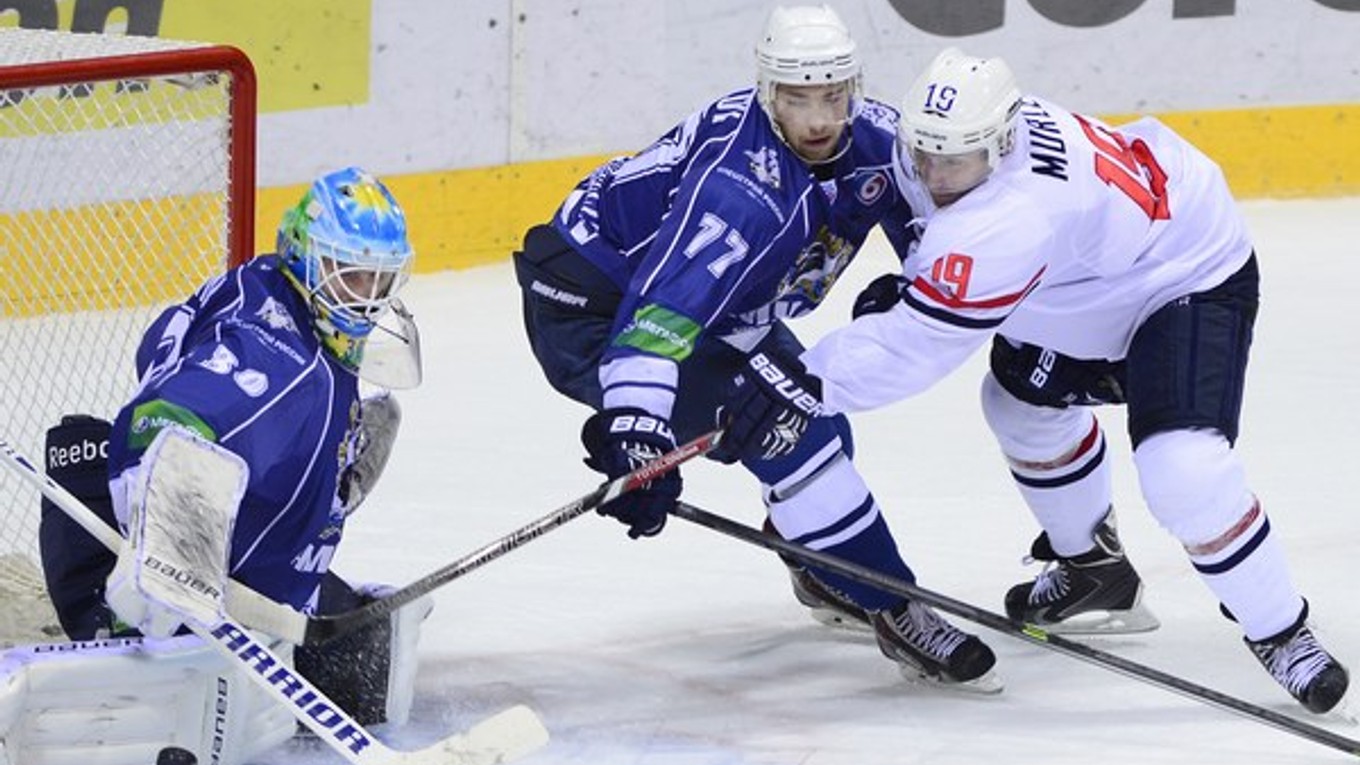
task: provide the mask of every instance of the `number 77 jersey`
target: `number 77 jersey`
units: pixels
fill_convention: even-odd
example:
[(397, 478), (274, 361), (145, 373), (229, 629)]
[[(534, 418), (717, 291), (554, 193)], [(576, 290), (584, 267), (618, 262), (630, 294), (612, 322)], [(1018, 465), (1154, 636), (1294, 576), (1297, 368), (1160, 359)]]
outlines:
[(1031, 96), (1023, 100), (1014, 148), (983, 183), (950, 205), (932, 211), (916, 252), (904, 264), (904, 306), (880, 317), (865, 317), (831, 334), (804, 356), (810, 371), (827, 381), (826, 404), (837, 411), (871, 408), (921, 391), (961, 364), (994, 333), (1084, 359), (1123, 359), (1136, 329), (1151, 312), (1179, 297), (1215, 286), (1243, 266), (1253, 251), (1247, 231), (1218, 165), (1159, 121), (1148, 118), (1115, 128)]

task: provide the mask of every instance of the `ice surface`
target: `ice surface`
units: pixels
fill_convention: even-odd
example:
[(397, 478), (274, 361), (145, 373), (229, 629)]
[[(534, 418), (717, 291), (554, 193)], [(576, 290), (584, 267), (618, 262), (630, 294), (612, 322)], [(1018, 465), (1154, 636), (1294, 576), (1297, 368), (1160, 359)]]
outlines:
[[(995, 649), (1006, 692), (988, 699), (906, 684), (869, 639), (817, 625), (792, 599), (783, 568), (772, 554), (676, 519), (658, 538), (631, 542), (616, 523), (591, 513), (440, 589), (421, 641), (421, 669), (412, 724), (383, 734), (397, 748), (421, 747), (514, 702), (537, 709), (553, 736), (551, 744), (522, 762), (603, 765), (886, 765), (1002, 762), (1065, 765), (1343, 762), (1353, 757), (1181, 696), (966, 623)], [(582, 464), (577, 433), (587, 411), (550, 391), (526, 348), (512, 271), (506, 264), (415, 278), (407, 296), (425, 334), (425, 385), (402, 396), (406, 422), (383, 481), (351, 524), (336, 569), (350, 578), (406, 583), (585, 494), (600, 480)], [(1325, 640), (1353, 668), (1360, 667), (1360, 554), (1360, 461), (1360, 335), (1355, 310), (1360, 273), (1360, 200), (1244, 203), (1261, 259), (1263, 294), (1239, 449)], [(986, 357), (980, 353), (955, 375), (919, 398), (855, 418), (858, 459), (922, 585), (997, 612), (1006, 587), (1035, 573), (1019, 563), (1036, 531), (982, 421), (975, 395)], [(1090, 640), (1093, 646), (1358, 739), (1360, 727), (1307, 715), (1257, 665), (1173, 539), (1158, 527), (1140, 500), (1119, 410), (1105, 409), (1122, 535), (1146, 583), (1146, 602), (1164, 624), (1157, 633)], [(706, 462), (686, 467), (686, 500), (755, 526), (763, 516), (753, 480), (740, 470)], [(858, 288), (894, 263), (879, 239), (843, 279), (826, 307), (793, 326), (807, 340), (844, 321)], [(313, 745), (293, 743), (260, 761), (269, 765), (343, 761)]]

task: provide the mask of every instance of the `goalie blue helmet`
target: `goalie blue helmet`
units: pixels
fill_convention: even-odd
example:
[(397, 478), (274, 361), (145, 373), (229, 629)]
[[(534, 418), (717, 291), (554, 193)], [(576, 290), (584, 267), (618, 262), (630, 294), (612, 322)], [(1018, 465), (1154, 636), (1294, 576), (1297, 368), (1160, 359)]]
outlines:
[(408, 240), (404, 213), (389, 190), (377, 178), (359, 168), (349, 167), (317, 179), (296, 206), (286, 211), (278, 231), (277, 252), (286, 266), (285, 272), (311, 305), (316, 329), (324, 345), (340, 362), (357, 371), (362, 361), (365, 341), (409, 277), (413, 252)]

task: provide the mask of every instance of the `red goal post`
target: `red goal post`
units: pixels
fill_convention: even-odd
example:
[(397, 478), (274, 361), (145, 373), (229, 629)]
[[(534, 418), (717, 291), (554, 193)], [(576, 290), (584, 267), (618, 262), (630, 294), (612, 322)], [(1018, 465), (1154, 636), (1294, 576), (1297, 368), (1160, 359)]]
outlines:
[[(21, 452), (42, 463), (45, 431), (65, 414), (86, 413), (110, 419), (135, 390), (134, 352), (142, 331), (167, 304), (183, 299), (201, 282), (252, 256), (255, 183), (256, 80), (250, 60), (234, 47), (144, 37), (0, 28), (0, 391), (3, 437)], [(0, 469), (0, 645), (51, 637), (48, 614), (24, 610), (42, 591), (37, 564), (38, 493)]]

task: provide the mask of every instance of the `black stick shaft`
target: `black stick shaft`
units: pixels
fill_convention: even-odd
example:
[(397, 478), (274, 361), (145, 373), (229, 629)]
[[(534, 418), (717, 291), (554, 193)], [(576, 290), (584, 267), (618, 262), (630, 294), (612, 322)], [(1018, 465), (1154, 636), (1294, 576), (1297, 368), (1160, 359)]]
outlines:
[(391, 614), (399, 608), (606, 503), (625, 493), (641, 487), (685, 462), (707, 453), (716, 447), (721, 437), (721, 431), (712, 431), (690, 441), (627, 474), (608, 481), (591, 492), (419, 579), (379, 599), (347, 612), (308, 618), (304, 643), (310, 645), (320, 644)]
[(841, 558), (790, 542), (682, 502), (671, 512), (675, 516), (735, 538), (779, 553), (806, 565), (818, 567), (891, 593), (923, 602), (998, 632), (1086, 662), (1284, 731), (1360, 758), (1360, 742), (1294, 718), (1250, 703), (1156, 669), (1048, 632), (1036, 626), (1014, 622), (1010, 619)]

